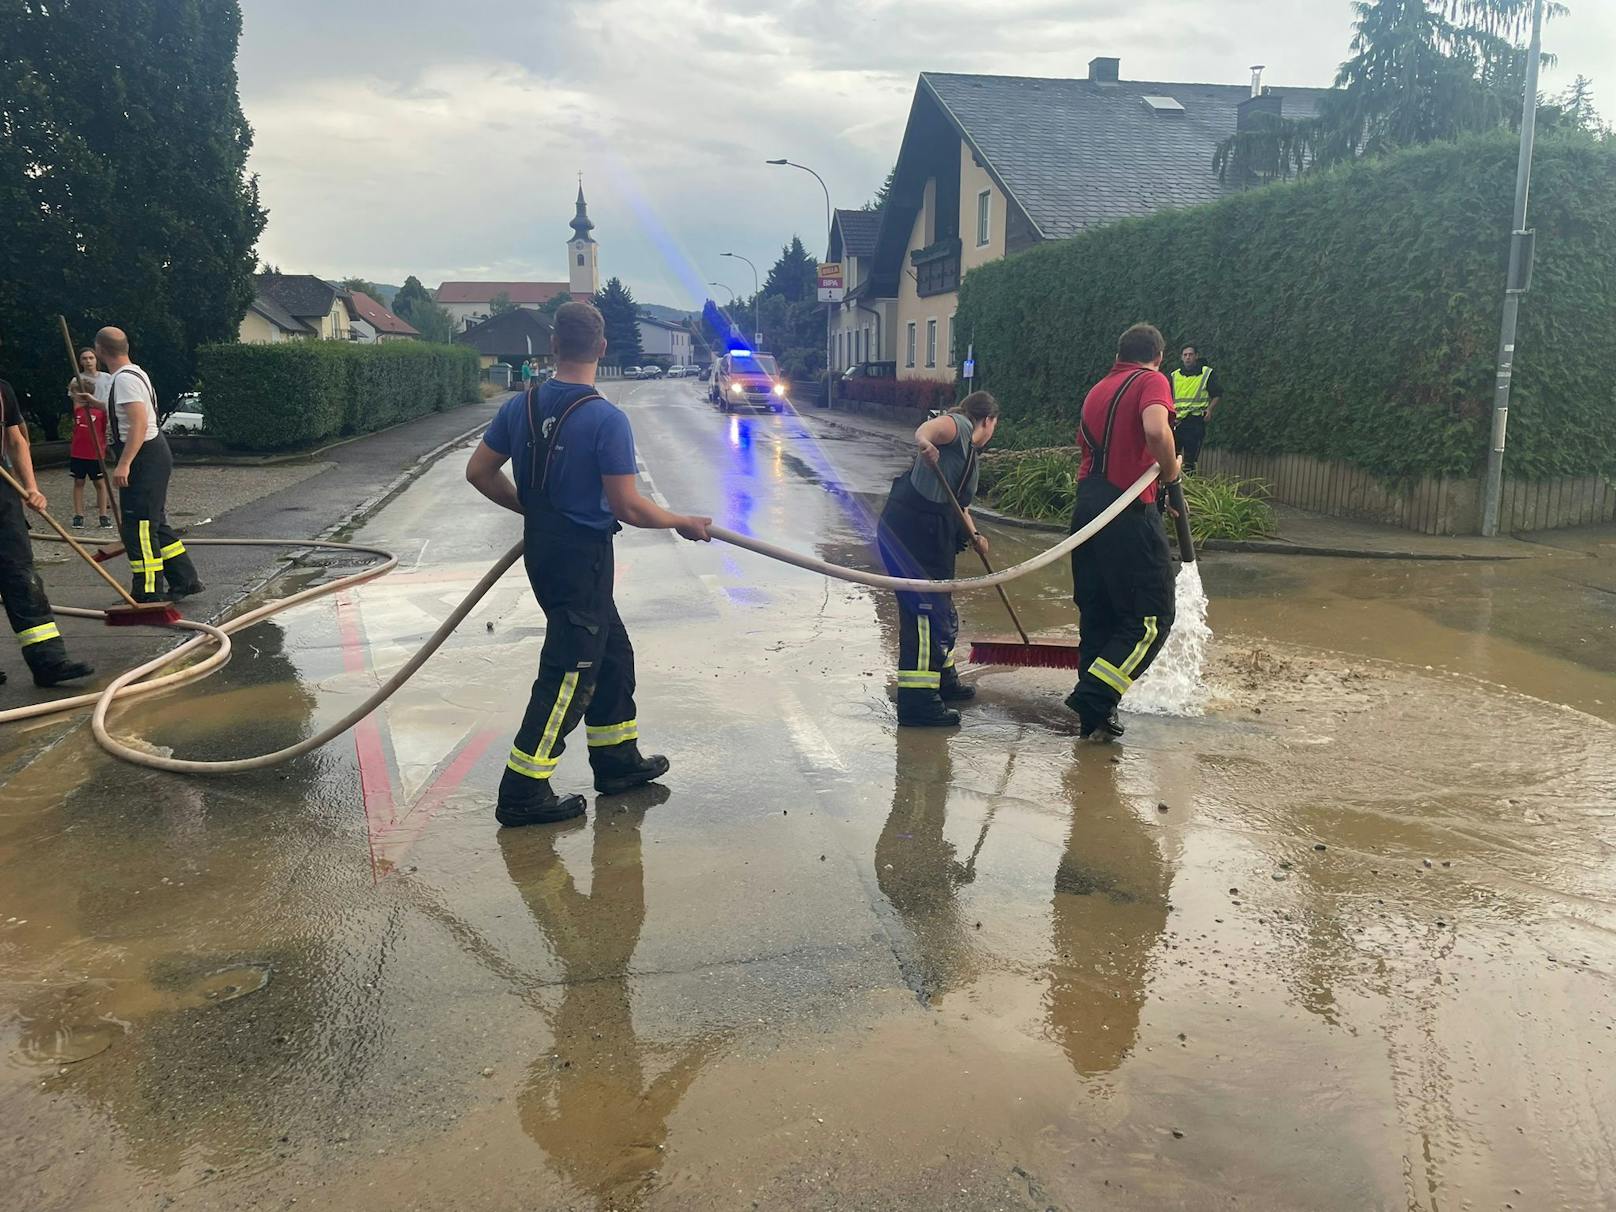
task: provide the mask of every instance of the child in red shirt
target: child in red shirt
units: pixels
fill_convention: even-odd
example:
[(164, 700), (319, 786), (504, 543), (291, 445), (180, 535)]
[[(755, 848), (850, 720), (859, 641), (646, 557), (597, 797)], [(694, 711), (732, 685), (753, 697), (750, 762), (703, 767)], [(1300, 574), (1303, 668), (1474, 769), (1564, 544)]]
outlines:
[[(107, 414), (104, 406), (81, 408), (74, 406), (68, 465), (73, 481), (74, 528), (84, 527), (84, 479), (90, 478), (96, 485), (100, 529), (112, 529), (112, 501), (110, 489), (103, 476), (98, 450), (103, 457), (107, 448)], [(111, 376), (98, 372), (94, 352), (86, 348), (79, 356), (83, 389), (92, 393), (99, 402), (104, 402)], [(69, 394), (71, 399), (74, 384), (69, 384)]]

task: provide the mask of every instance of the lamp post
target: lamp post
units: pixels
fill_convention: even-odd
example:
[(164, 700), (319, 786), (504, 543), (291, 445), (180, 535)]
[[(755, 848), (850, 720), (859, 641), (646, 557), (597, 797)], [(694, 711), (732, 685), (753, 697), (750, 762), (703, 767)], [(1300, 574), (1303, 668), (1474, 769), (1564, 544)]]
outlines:
[(760, 340), (761, 334), (758, 328), (758, 297), (760, 293), (760, 286), (756, 266), (748, 258), (732, 252), (722, 252), (721, 256), (742, 260), (751, 268), (754, 281), (754, 321), (753, 344)]
[(1498, 534), (1506, 433), (1520, 299), (1530, 286), (1534, 233), (1525, 228), (1534, 140), (1543, 12), (1543, 0), (1535, 0), (1525, 83), (1509, 266), (1502, 316), (1490, 446), (1483, 490), (1482, 535), (1492, 538)]
[[(835, 384), (833, 321), (837, 304), (827, 303), (826, 342), (827, 353), (826, 408), (833, 408)], [(810, 173), (820, 185), (825, 196), (827, 255), (833, 227), (832, 207), (828, 188), (820, 175), (809, 167), (783, 158), (766, 160), (769, 165), (792, 167)]]
[(732, 288), (723, 283), (715, 281), (708, 281), (706, 285), (720, 287), (728, 293), (730, 298), (730, 305), (733, 306), (735, 299), (735, 293)]

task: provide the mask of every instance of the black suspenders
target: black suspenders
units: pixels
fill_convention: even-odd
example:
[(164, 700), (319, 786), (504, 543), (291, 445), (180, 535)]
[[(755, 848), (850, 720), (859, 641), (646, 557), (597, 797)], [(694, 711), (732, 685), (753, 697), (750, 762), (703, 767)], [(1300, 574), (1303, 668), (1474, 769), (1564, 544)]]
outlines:
[[(535, 385), (530, 385), (526, 393), (526, 409), (530, 427), (530, 441), (531, 449), (529, 486), (548, 503), (547, 482), (559, 434), (565, 422), (578, 407), (593, 400), (605, 400), (598, 392), (590, 392), (571, 402), (564, 411), (541, 431), (534, 409)], [(538, 464), (541, 447), (545, 453), (542, 471)]]
[(1110, 442), (1112, 437), (1117, 410), (1122, 399), (1129, 388), (1146, 370), (1142, 368), (1134, 371), (1124, 380), (1109, 404), (1104, 427), (1104, 441), (1096, 441), (1085, 420), (1079, 425), (1092, 453), (1093, 461), (1091, 473), (1103, 478), (1107, 474)]

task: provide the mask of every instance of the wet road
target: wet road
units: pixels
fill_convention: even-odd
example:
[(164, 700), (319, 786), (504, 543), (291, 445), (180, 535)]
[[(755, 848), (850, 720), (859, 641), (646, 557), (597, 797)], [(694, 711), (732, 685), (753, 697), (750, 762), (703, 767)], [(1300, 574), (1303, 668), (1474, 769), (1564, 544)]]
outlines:
[[(0, 836), (0, 1179), (16, 1208), (710, 1208), (1607, 1207), (1616, 1202), (1616, 734), (1609, 605), (1552, 587), (1609, 574), (1608, 562), (1539, 561), (1536, 571), (1223, 556), (1205, 564), (1217, 639), (1211, 709), (1197, 720), (1134, 717), (1123, 746), (1078, 745), (1057, 672), (988, 672), (966, 729), (948, 736), (895, 730), (887, 689), (895, 612), (885, 599), (729, 549), (629, 531), (619, 538), (619, 603), (639, 651), (643, 743), (674, 761), (666, 787), (605, 803), (572, 828), (495, 831), (490, 798), (531, 678), (543, 625), (520, 578), (508, 578), (409, 687), (352, 737), (278, 771), (229, 781), (180, 781), (113, 764), (83, 732), (7, 734)], [(519, 529), (473, 494), (451, 456), (359, 532), (405, 557), (397, 575), (247, 633), (227, 671), (189, 692), (122, 712), (115, 726), (194, 757), (273, 749), (332, 720), (409, 654)], [(867, 564), (870, 517), (900, 461), (890, 447), (797, 417), (721, 417), (689, 383), (621, 386), (654, 487), (673, 504), (840, 562)], [(1074, 629), (1056, 573), (1017, 586), (1038, 627)], [(987, 597), (963, 603), (968, 626), (1001, 631)], [(587, 764), (575, 744), (557, 781), (582, 787)], [(1035, 537), (1000, 534), (1005, 560)]]

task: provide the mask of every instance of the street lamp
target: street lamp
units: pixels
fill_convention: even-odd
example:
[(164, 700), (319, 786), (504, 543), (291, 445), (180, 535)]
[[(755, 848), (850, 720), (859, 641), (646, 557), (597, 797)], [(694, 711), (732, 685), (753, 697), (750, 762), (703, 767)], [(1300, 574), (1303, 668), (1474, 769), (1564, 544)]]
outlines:
[(733, 306), (735, 299), (735, 293), (732, 288), (723, 283), (715, 281), (708, 281), (706, 285), (720, 287), (728, 293), (730, 297), (730, 305)]
[[(826, 408), (834, 407), (835, 378), (833, 320), (837, 304), (830, 302), (827, 306), (827, 355)], [(766, 160), (769, 165), (792, 167), (808, 173), (820, 184), (825, 197), (826, 217), (826, 250), (828, 255), (833, 223), (831, 202), (828, 188), (820, 175), (809, 167), (783, 158)]]
[(723, 252), (720, 256), (741, 260), (751, 268), (754, 281), (754, 324), (753, 339), (754, 343), (760, 340), (761, 334), (758, 327), (759, 323), (758, 314), (758, 298), (761, 289), (756, 267), (748, 258), (732, 252)]

